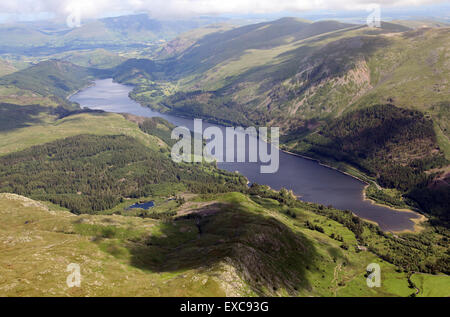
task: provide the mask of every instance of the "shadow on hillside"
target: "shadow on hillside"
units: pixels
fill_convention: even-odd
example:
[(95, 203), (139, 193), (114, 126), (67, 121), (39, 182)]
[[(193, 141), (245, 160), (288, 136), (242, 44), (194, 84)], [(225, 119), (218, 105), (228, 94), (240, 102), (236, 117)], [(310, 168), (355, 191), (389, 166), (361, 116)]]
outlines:
[(164, 223), (161, 230), (163, 235), (157, 237), (153, 236), (148, 238), (145, 244), (140, 244), (129, 249), (132, 255), (131, 264), (137, 268), (157, 272), (172, 272), (193, 269), (207, 268), (224, 261), (236, 268), (240, 275), (255, 292), (268, 295), (273, 294), (280, 289), (284, 289), (293, 296), (301, 289), (310, 289), (311, 285), (306, 276), (306, 270), (315, 270), (314, 264), (317, 260), (317, 253), (311, 242), (304, 236), (294, 232), (288, 227), (274, 218), (242, 210), (237, 204), (233, 205), (216, 204), (208, 206), (198, 212), (180, 217), (171, 222)]
[(23, 128), (31, 125), (41, 123), (41, 119), (38, 117), (40, 113), (48, 111), (48, 108), (42, 106), (36, 105), (23, 106), (11, 104), (4, 103), (0, 103), (0, 132), (11, 131), (17, 129)]

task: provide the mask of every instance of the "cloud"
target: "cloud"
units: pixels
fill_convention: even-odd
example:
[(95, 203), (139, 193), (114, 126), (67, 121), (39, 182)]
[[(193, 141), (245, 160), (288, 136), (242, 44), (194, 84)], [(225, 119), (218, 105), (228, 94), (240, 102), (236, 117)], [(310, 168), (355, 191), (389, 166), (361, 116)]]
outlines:
[(341, 0), (20, 0), (0, 0), (0, 14), (18, 14), (23, 15), (27, 14), (52, 13), (58, 16), (66, 16), (76, 11), (80, 13), (83, 18), (94, 18), (103, 16), (107, 13), (114, 12), (147, 12), (156, 17), (208, 15), (221, 14), (260, 14), (316, 10), (364, 10), (370, 3), (377, 3), (384, 7), (408, 7), (443, 2), (439, 0)]

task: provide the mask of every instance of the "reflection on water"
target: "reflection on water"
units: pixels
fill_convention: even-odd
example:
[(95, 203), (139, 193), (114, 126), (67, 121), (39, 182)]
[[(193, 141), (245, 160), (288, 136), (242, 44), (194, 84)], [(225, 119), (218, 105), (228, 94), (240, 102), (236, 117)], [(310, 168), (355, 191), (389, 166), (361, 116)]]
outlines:
[[(260, 163), (219, 163), (218, 166), (229, 171), (238, 171), (248, 178), (250, 182), (269, 185), (271, 188), (279, 190), (283, 187), (293, 190), (296, 195), (300, 196), (303, 200), (333, 206), (339, 209), (347, 209), (352, 211), (360, 217), (377, 222), (383, 230), (400, 231), (398, 230), (412, 229), (414, 224), (410, 218), (419, 218), (417, 214), (409, 212), (400, 212), (387, 208), (375, 205), (363, 199), (362, 192), (365, 184), (354, 178), (327, 167), (321, 165), (314, 161), (289, 154), (280, 151), (280, 168), (276, 174), (260, 174)], [(132, 87), (114, 83), (109, 79), (95, 81), (96, 85), (88, 88), (72, 96), (71, 100), (77, 102), (84, 107), (88, 107), (92, 109), (100, 109), (110, 112), (125, 113), (148, 117), (161, 117), (178, 126), (183, 126), (193, 129), (193, 120), (160, 113), (139, 105), (127, 96)], [(213, 125), (203, 121), (203, 129)]]

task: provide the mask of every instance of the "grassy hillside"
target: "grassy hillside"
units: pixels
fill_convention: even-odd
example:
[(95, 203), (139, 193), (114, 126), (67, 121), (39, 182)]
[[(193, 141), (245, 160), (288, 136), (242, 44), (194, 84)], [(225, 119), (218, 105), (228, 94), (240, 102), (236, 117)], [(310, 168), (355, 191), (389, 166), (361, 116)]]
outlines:
[(97, 68), (102, 69), (111, 68), (116, 66), (120, 64), (126, 60), (126, 58), (119, 55), (119, 54), (102, 49), (96, 49), (92, 50), (85, 50), (71, 51), (60, 54), (54, 55), (53, 58), (58, 59), (64, 60), (76, 65), (89, 68)]
[[(243, 194), (232, 193), (207, 197), (192, 197), (178, 209), (177, 214), (170, 220), (162, 220), (114, 215), (110, 216), (76, 215), (24, 197), (10, 194), (0, 194), (0, 211), (3, 220), (0, 229), (2, 239), (1, 278), (0, 294), (11, 296), (23, 295), (46, 296), (249, 296), (262, 295), (295, 296), (408, 296), (416, 291), (408, 287), (407, 274), (366, 251), (358, 251), (354, 234), (338, 223), (304, 209), (295, 208), (296, 218), (286, 215), (277, 201), (269, 199), (251, 199)], [(448, 290), (444, 287), (447, 276), (434, 276), (422, 274), (417, 278), (427, 279), (427, 283), (417, 283), (420, 295), (448, 296)], [(382, 286), (378, 288), (368, 288), (365, 279), (365, 267), (372, 262), (381, 264)], [(66, 283), (68, 263), (80, 264), (82, 278), (81, 287), (68, 288)], [(324, 233), (308, 229), (304, 224), (305, 218), (327, 229)], [(344, 243), (329, 236), (329, 232), (337, 233)]]
[(231, 58), (239, 58), (245, 51), (253, 49), (270, 49), (285, 44), (315, 36), (316, 35), (350, 27), (351, 25), (330, 21), (311, 23), (292, 18), (284, 18), (276, 21), (257, 24), (236, 28), (223, 32), (217, 32), (202, 38), (195, 45), (184, 51), (171, 66), (174, 74), (189, 74), (202, 72)]
[(161, 59), (173, 57), (181, 53), (190, 47), (196, 42), (200, 39), (209, 34), (217, 32), (222, 32), (227, 31), (233, 28), (233, 25), (228, 24), (224, 23), (217, 24), (207, 25), (203, 27), (194, 29), (181, 34), (174, 39), (165, 43), (156, 53), (155, 51), (155, 56), (157, 59)]
[[(438, 105), (447, 102), (449, 68), (445, 57), (448, 50), (449, 28), (440, 28), (412, 30), (395, 24), (384, 23), (380, 29), (373, 29), (327, 21), (311, 23), (286, 18), (276, 21), (242, 27), (206, 35), (176, 56), (148, 67), (149, 61), (135, 60), (132, 67), (124, 67), (115, 74), (116, 81), (139, 84), (132, 96), (141, 103), (160, 110), (186, 113), (195, 110), (195, 116), (203, 116), (213, 120), (243, 123), (238, 114), (243, 114), (254, 124), (276, 124), (287, 130), (299, 125), (307, 125), (307, 120), (330, 120), (356, 108), (389, 102), (401, 107), (422, 111), (432, 116), (442, 129), (446, 129), (446, 120)], [(449, 141), (440, 140), (442, 148)]]
[(21, 89), (31, 91), (42, 96), (54, 96), (64, 98), (70, 94), (89, 84), (93, 77), (93, 73), (89, 69), (66, 62), (54, 60), (46, 61), (6, 76), (0, 78), (0, 85), (5, 86), (14, 86)]
[(450, 26), (450, 24), (445, 22), (429, 20), (425, 19), (421, 20), (415, 19), (417, 20), (395, 20), (391, 21), (391, 22), (396, 24), (405, 26), (409, 28), (415, 29), (424, 28), (448, 27)]
[[(448, 185), (440, 179), (448, 179), (447, 170), (450, 146), (448, 124), (449, 69), (448, 57), (450, 31), (449, 27), (412, 29), (395, 23), (382, 23), (382, 27), (376, 29), (327, 21), (312, 23), (286, 18), (275, 21), (237, 28), (224, 32), (212, 33), (199, 39), (195, 44), (171, 58), (154, 62), (134, 59), (132, 67), (126, 67), (114, 74), (117, 81), (138, 85), (130, 96), (143, 105), (185, 116), (200, 117), (223, 124), (280, 126), (288, 143), (286, 149), (332, 161), (333, 165), (350, 163), (352, 172), (357, 168), (364, 179), (375, 180), (385, 187), (394, 188), (414, 199), (422, 211), (447, 218)], [(347, 116), (355, 111), (387, 103), (406, 110), (394, 115), (389, 111), (380, 111), (380, 120), (391, 120), (381, 123), (364, 116)], [(337, 136), (332, 133), (340, 133), (334, 128), (347, 120), (356, 120), (359, 135)], [(378, 140), (372, 140), (371, 131), (377, 133), (378, 129), (384, 133)], [(399, 140), (399, 133), (406, 133), (403, 139)], [(380, 192), (377, 199), (385, 195)]]
[(60, 24), (43, 21), (0, 25), (0, 37), (2, 41), (0, 45), (0, 53), (21, 54), (33, 56), (39, 55), (43, 56), (72, 50), (101, 48), (112, 49), (134, 48), (138, 47), (145, 49), (156, 43), (160, 44), (163, 41), (171, 40), (181, 33), (208, 25), (223, 22), (221, 18), (212, 18), (204, 17), (181, 20), (163, 20), (151, 18), (145, 14), (132, 15), (106, 18), (95, 20), (81, 21), (81, 26), (70, 28), (65, 24)]
[[(259, 122), (275, 118), (280, 119), (288, 114), (302, 119), (313, 117), (323, 117), (334, 111), (331, 106), (318, 108), (319, 97), (327, 94), (327, 90), (337, 85), (351, 89), (356, 94), (367, 86), (363, 81), (353, 87), (357, 72), (347, 82), (338, 78), (358, 67), (367, 67), (359, 60), (389, 43), (389, 37), (383, 35), (409, 30), (404, 27), (392, 24), (384, 23), (382, 28), (375, 31), (361, 26), (329, 21), (311, 23), (291, 18), (286, 18), (275, 21), (235, 28), (228, 31), (212, 33), (201, 38), (194, 44), (172, 58), (157, 63), (158, 67), (153, 70), (153, 76), (146, 76), (137, 70), (147, 68), (148, 61), (135, 61), (134, 70), (139, 81), (116, 74), (116, 80), (140, 85), (134, 97), (143, 104), (162, 109), (177, 111), (184, 111), (185, 104), (179, 104), (178, 99), (188, 103), (200, 103), (209, 118), (208, 110), (219, 107), (222, 112), (231, 109), (242, 112), (253, 121)], [(298, 105), (303, 99), (332, 78), (335, 82), (317, 92), (316, 99), (312, 104)], [(165, 90), (164, 82), (171, 82), (175, 88), (168, 94), (163, 91), (164, 98), (158, 98), (158, 86)], [(344, 92), (340, 91), (336, 97), (336, 111), (343, 107)], [(234, 111), (225, 115), (228, 121), (236, 120)], [(209, 107), (208, 103), (216, 103), (216, 107)], [(347, 102), (352, 101), (352, 96), (347, 96)], [(129, 69), (122, 69), (123, 72), (132, 73)]]

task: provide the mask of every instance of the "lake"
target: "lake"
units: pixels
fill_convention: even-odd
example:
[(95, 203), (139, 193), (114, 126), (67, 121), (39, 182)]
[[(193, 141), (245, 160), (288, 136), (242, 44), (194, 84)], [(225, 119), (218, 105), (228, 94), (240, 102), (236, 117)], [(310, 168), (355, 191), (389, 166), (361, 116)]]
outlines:
[[(396, 210), (376, 205), (367, 200), (363, 200), (363, 191), (365, 184), (357, 179), (333, 169), (319, 164), (318, 162), (279, 151), (280, 168), (277, 173), (271, 174), (260, 174), (260, 163), (218, 163), (218, 167), (230, 171), (238, 171), (252, 182), (268, 185), (272, 188), (278, 190), (283, 187), (291, 190), (304, 201), (319, 203), (325, 205), (330, 205), (343, 210), (350, 210), (360, 217), (378, 223), (381, 229), (385, 231), (413, 230), (414, 224), (411, 219), (421, 217), (416, 213)], [(127, 113), (147, 117), (161, 117), (178, 126), (185, 126), (192, 130), (194, 120), (160, 113), (149, 108), (143, 107), (127, 96), (133, 87), (115, 83), (110, 79), (96, 80), (94, 86), (85, 89), (70, 97), (71, 101), (77, 102), (84, 107), (118, 113)], [(203, 128), (216, 125), (203, 122)]]
[(125, 209), (141, 209), (148, 210), (153, 207), (154, 207), (154, 203), (153, 201), (149, 201), (149, 202), (140, 203), (136, 203), (132, 205)]

